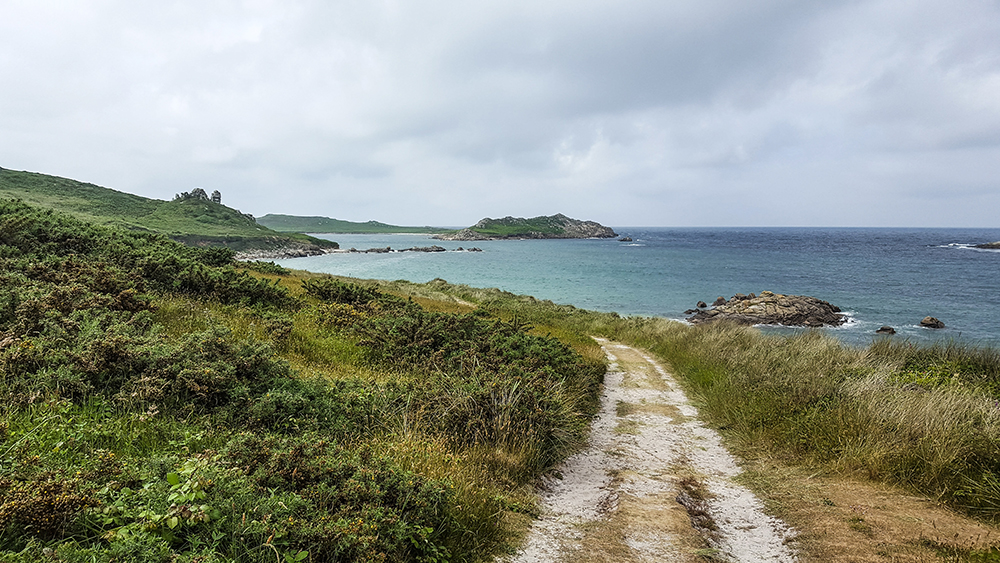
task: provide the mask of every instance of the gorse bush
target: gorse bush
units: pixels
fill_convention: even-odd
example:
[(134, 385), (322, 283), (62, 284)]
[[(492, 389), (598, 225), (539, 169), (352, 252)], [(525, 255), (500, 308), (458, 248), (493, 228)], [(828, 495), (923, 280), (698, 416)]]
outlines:
[(306, 293), (324, 302), (345, 304), (354, 306), (367, 304), (378, 299), (387, 297), (376, 289), (364, 287), (353, 283), (347, 283), (331, 278), (318, 278), (303, 281), (302, 286)]
[(583, 436), (587, 420), (597, 409), (597, 395), (604, 371), (603, 365), (586, 363), (576, 352), (555, 339), (528, 334), (523, 325), (494, 319), (485, 319), (477, 314), (459, 315), (427, 312), (414, 308), (401, 315), (380, 315), (367, 317), (353, 326), (361, 347), (366, 349), (369, 361), (424, 373), (433, 394), (421, 406), (426, 423), (464, 444), (501, 444), (526, 439), (539, 445), (535, 469), (541, 470), (563, 457)]
[[(267, 282), (236, 271), (231, 265), (233, 252), (227, 249), (186, 247), (155, 234), (127, 232), (88, 224), (50, 210), (37, 210), (17, 201), (0, 200), (0, 255), (3, 259), (4, 270), (23, 272), (28, 278), (51, 282), (69, 275), (92, 290), (107, 292), (105, 277), (117, 281), (119, 290), (132, 289), (140, 292), (152, 289), (211, 296), (225, 303), (260, 303), (276, 306), (292, 306), (294, 302), (286, 291)], [(88, 272), (83, 263), (95, 263), (99, 265)]]

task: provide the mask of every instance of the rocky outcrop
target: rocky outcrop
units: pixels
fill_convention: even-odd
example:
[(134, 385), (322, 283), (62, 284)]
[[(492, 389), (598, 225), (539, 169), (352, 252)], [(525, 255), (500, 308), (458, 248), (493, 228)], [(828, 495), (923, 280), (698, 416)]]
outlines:
[(920, 321), (920, 326), (927, 328), (940, 329), (945, 328), (945, 324), (937, 318), (930, 316), (928, 316)]
[(882, 326), (874, 332), (877, 334), (881, 334), (892, 335), (896, 334), (896, 330), (890, 326)]
[(478, 232), (470, 228), (466, 228), (455, 233), (436, 235), (433, 238), (440, 240), (465, 241), (481, 241), (498, 240), (498, 237), (489, 236)]
[(435, 245), (427, 247), (413, 247), (401, 250), (401, 252), (444, 252), (447, 250), (445, 248)]
[(974, 246), (977, 248), (983, 249), (1000, 250), (1000, 241), (995, 242), (982, 244)]
[(274, 248), (269, 248), (247, 249), (236, 252), (234, 258), (239, 261), (250, 261), (282, 259), (315, 256), (335, 252), (337, 248), (324, 248), (306, 243), (293, 243)]
[(437, 235), (433, 238), (441, 240), (474, 241), (521, 239), (561, 239), (584, 238), (611, 238), (619, 236), (611, 229), (596, 222), (573, 219), (561, 214), (551, 216), (536, 217), (530, 219), (510, 217), (499, 219), (485, 218), (473, 226), (454, 233)]
[(777, 294), (769, 291), (762, 291), (760, 296), (737, 294), (725, 304), (715, 306), (711, 309), (699, 311), (687, 320), (695, 324), (722, 320), (726, 320), (746, 325), (775, 325), (817, 327), (828, 326), (839, 326), (845, 323), (846, 319), (839, 308), (825, 301), (813, 297)]

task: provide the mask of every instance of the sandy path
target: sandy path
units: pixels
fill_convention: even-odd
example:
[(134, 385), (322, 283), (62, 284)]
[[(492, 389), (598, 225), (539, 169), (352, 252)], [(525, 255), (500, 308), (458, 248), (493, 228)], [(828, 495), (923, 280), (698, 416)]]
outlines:
[(610, 362), (599, 415), (594, 421), (588, 448), (567, 460), (560, 469), (561, 477), (547, 481), (542, 506), (542, 517), (535, 523), (521, 551), (511, 559), (514, 563), (575, 562), (705, 561), (698, 556), (712, 556), (713, 560), (748, 562), (793, 562), (796, 556), (787, 544), (794, 534), (783, 523), (763, 513), (761, 502), (732, 479), (741, 472), (732, 456), (723, 447), (717, 434), (697, 420), (697, 412), (670, 375), (648, 355), (627, 346), (599, 340)]

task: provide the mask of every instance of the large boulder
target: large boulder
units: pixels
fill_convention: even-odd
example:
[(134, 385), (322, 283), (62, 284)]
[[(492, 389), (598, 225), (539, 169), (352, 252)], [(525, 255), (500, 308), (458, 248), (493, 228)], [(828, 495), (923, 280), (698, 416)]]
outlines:
[(928, 316), (921, 320), (920, 324), (922, 327), (929, 328), (938, 329), (945, 328), (945, 324), (937, 318), (930, 316)]
[(700, 311), (687, 319), (694, 324), (720, 320), (727, 320), (746, 325), (773, 325), (819, 327), (826, 326), (839, 326), (845, 323), (846, 319), (840, 308), (822, 300), (813, 297), (777, 294), (770, 291), (762, 291), (759, 297), (752, 293), (748, 296), (737, 294), (725, 304), (715, 305), (712, 309)]

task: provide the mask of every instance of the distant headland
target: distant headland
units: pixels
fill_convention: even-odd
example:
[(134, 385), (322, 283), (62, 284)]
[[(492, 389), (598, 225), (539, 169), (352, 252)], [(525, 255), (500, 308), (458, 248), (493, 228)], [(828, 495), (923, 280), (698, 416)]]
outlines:
[(596, 222), (573, 219), (561, 214), (550, 216), (542, 216), (528, 219), (509, 216), (501, 219), (484, 218), (476, 224), (455, 233), (440, 234), (434, 237), (441, 240), (472, 241), (521, 239), (561, 239), (584, 238), (612, 238), (618, 236), (612, 229)]
[(427, 226), (420, 227), (392, 225), (375, 221), (355, 222), (320, 216), (298, 216), (278, 214), (267, 214), (257, 219), (257, 223), (278, 232), (288, 232), (326, 234), (383, 234), (388, 233), (395, 234), (399, 233), (428, 234), (442, 233), (452, 231), (444, 228)]

